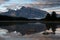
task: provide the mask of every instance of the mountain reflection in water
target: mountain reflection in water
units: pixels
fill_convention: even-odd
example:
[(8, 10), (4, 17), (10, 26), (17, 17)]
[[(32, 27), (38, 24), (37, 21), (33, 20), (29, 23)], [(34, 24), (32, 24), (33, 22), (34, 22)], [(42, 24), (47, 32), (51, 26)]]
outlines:
[(0, 28), (5, 29), (6, 29), (10, 32), (16, 31), (19, 32), (24, 35), (26, 34), (30, 34), (40, 32), (45, 30), (45, 24), (37, 23), (39, 24), (33, 23), (0, 23)]
[[(8, 23), (3, 22), (3, 24), (1, 21), (0, 26), (0, 28), (5, 29), (6, 29), (10, 32), (16, 31), (21, 33), (23, 35), (27, 34), (31, 34), (41, 32), (46, 30), (46, 27), (51, 26), (52, 27), (55, 26), (57, 27), (59, 24), (50, 23), (50, 26), (49, 23), (10, 23), (6, 22)], [(51, 24), (52, 24), (53, 25), (51, 25)]]

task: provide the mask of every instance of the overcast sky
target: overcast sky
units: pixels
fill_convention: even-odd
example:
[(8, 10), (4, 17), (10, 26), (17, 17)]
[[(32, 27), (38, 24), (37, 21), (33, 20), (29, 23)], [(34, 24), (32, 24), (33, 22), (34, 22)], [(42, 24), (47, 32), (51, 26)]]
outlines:
[(0, 0), (0, 11), (7, 11), (6, 8), (17, 9), (15, 8), (20, 8), (20, 6), (25, 5), (26, 6), (30, 6), (36, 8), (45, 10), (51, 12), (52, 10), (57, 11), (58, 11), (59, 14), (60, 8), (60, 0)]

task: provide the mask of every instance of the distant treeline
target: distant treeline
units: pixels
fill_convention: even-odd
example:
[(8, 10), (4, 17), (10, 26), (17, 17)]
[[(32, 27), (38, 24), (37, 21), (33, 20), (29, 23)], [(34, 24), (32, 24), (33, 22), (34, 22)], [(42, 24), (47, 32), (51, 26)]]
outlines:
[(10, 16), (4, 15), (0, 15), (0, 21), (38, 21), (35, 19), (27, 19), (29, 18), (22, 17)]
[(21, 17), (15, 17), (3, 15), (0, 15), (0, 21), (12, 21), (23, 20), (29, 20), (27, 18)]

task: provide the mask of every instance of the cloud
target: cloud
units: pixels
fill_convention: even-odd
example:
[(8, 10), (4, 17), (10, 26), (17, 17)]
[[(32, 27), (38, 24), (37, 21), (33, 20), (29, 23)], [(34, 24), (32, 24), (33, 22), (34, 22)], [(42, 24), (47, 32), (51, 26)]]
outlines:
[(0, 0), (0, 4), (4, 3), (5, 2), (10, 0)]
[(42, 1), (47, 2), (60, 2), (60, 0), (34, 0), (37, 1), (41, 1), (44, 2)]
[[(32, 7), (40, 9), (45, 8), (57, 7), (60, 6), (60, 0), (0, 0), (0, 4), (3, 3), (3, 7), (10, 8), (11, 9), (20, 8), (20, 6)], [(8, 1), (8, 2), (7, 3), (7, 1)], [(6, 2), (6, 3), (5, 4), (5, 2)]]
[(50, 3), (55, 4), (60, 4), (60, 0), (35, 0), (36, 2), (40, 2), (48, 4)]
[[(11, 7), (10, 5), (15, 6), (15, 4), (25, 4), (26, 6), (33, 6), (34, 7), (35, 6), (35, 7), (54, 7), (54, 6), (59, 6), (60, 5), (60, 1), (59, 0), (11, 0), (8, 3), (5, 4), (8, 4)], [(2, 1), (8, 1), (8, 0), (2, 0)], [(12, 2), (14, 2), (12, 3)], [(14, 4), (14, 3), (16, 3)], [(5, 5), (5, 6), (7, 6)], [(13, 5), (12, 4), (13, 4)]]
[(31, 5), (36, 8), (47, 8), (56, 7), (60, 6), (60, 0), (34, 0), (34, 1)]

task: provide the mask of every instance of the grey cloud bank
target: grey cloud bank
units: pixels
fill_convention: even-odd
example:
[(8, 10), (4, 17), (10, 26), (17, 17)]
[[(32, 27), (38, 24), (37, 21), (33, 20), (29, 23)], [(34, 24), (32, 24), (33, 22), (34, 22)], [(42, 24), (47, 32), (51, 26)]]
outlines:
[(8, 0), (0, 0), (0, 4), (2, 4), (7, 1), (10, 1)]
[[(20, 3), (18, 4), (14, 3), (16, 4), (12, 4), (12, 3), (9, 5), (2, 4), (3, 6), (4, 7), (12, 9), (17, 9), (17, 7), (20, 8), (23, 6), (36, 8), (41, 9), (47, 8), (45, 9), (53, 7), (56, 8), (54, 7), (59, 7), (60, 5), (60, 0), (28, 0), (32, 2), (32, 3), (25, 4), (21, 5)], [(0, 0), (1, 3), (8, 2), (11, 0)], [(17, 0), (17, 1), (18, 1), (19, 0)]]

